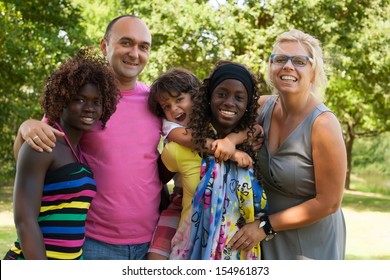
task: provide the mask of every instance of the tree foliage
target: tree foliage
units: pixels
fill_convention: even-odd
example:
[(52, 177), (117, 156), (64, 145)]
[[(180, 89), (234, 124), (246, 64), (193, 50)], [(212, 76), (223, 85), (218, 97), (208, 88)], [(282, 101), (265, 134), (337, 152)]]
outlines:
[(117, 1), (113, 0), (95, 1), (89, 0), (35, 1), (15, 1), (0, 2), (1, 22), (4, 27), (0, 32), (0, 38), (4, 44), (0, 45), (2, 67), (0, 71), (1, 87), (1, 106), (2, 134), (0, 138), (2, 165), (13, 166), (12, 155), (12, 142), (18, 126), (24, 119), (39, 116), (37, 102), (43, 78), (64, 58), (82, 45), (98, 44), (109, 21), (116, 16), (127, 13), (140, 16), (150, 28), (152, 33), (152, 51), (148, 65), (140, 78), (148, 84), (162, 72), (173, 66), (180, 66), (190, 69), (201, 79), (207, 76), (213, 64), (220, 59), (230, 59), (247, 64), (260, 78), (262, 93), (268, 93), (263, 79), (272, 45), (277, 35), (294, 27), (316, 36), (323, 44), (329, 80), (326, 103), (336, 114), (342, 123), (347, 147), (349, 163), (351, 163), (353, 139), (362, 136), (374, 135), (390, 130), (389, 109), (389, 88), (390, 58), (389, 43), (390, 26), (389, 19), (390, 10), (388, 0), (268, 0), (263, 1), (253, 0), (243, 1), (161, 0), (147, 1), (125, 0)]
[(377, 137), (365, 138), (357, 138), (353, 148), (353, 162), (352, 166), (356, 169), (355, 172), (360, 174), (367, 175), (367, 174), (375, 176), (381, 175), (389, 177), (390, 175), (390, 131), (382, 134)]
[(0, 179), (7, 179), (13, 174), (14, 164), (12, 149), (15, 134), (21, 122), (30, 117), (40, 117), (39, 98), (45, 77), (63, 60), (78, 47), (85, 44), (85, 41), (79, 39), (84, 37), (81, 27), (79, 29), (80, 11), (67, 0), (56, 1), (27, 1), (15, 0), (0, 2), (0, 42), (0, 98), (1, 109), (0, 118), (1, 122), (0, 145), (0, 162), (1, 166)]

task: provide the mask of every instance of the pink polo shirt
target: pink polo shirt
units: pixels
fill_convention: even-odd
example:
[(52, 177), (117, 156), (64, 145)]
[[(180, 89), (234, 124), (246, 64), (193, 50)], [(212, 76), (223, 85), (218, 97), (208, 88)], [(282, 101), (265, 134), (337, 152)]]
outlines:
[(115, 112), (108, 122), (104, 131), (98, 124), (92, 131), (85, 133), (80, 143), (84, 155), (93, 172), (97, 187), (97, 192), (89, 210), (86, 223), (86, 235), (94, 239), (111, 244), (138, 244), (150, 241), (159, 216), (160, 191), (162, 186), (158, 175), (157, 161), (159, 154), (157, 148), (161, 133), (161, 120), (148, 110), (147, 101), (149, 89), (145, 84), (138, 82), (133, 90), (122, 91), (122, 97)]

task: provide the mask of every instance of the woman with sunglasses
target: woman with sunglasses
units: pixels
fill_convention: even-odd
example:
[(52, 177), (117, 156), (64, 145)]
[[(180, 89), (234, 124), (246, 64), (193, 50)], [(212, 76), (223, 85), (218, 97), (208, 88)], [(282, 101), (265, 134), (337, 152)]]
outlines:
[(267, 81), (273, 90), (273, 96), (262, 96), (259, 101), (260, 107), (259, 123), (264, 126), (265, 140), (260, 152), (259, 162), (263, 186), (268, 200), (269, 208), (266, 215), (260, 218), (258, 236), (262, 241), (262, 254), (264, 259), (345, 259), (346, 226), (340, 205), (342, 201), (347, 166), (346, 159), (346, 151), (340, 124), (336, 117), (323, 103), (323, 94), (326, 88), (327, 80), (325, 73), (320, 42), (308, 34), (293, 29), (280, 35), (276, 40), (270, 60), (267, 75)]

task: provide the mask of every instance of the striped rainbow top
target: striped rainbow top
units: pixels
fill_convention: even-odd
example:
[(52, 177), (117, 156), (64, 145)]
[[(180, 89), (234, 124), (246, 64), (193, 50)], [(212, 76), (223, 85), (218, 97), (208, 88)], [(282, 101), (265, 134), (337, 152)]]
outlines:
[[(42, 232), (46, 248), (46, 252), (48, 259), (56, 259), (67, 260), (82, 259), (82, 248), (85, 238), (85, 221), (90, 204), (96, 193), (96, 185), (91, 170), (85, 165), (79, 162), (75, 162), (64, 166), (56, 170), (48, 172), (45, 179), (38, 222)], [(24, 259), (18, 239), (15, 244), (7, 254), (7, 259)]]

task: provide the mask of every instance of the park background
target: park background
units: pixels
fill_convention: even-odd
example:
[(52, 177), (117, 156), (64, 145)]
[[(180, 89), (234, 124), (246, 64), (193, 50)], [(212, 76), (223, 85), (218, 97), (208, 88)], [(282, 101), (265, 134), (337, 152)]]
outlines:
[(334, 111), (342, 125), (348, 157), (348, 171), (343, 202), (348, 228), (347, 259), (390, 259), (390, 52), (390, 5), (388, 0), (271, 0), (242, 1), (160, 0), (147, 1), (111, 0), (96, 1), (90, 0), (28, 0), (0, 0), (0, 232), (0, 257), (15, 239), (12, 217), (12, 188), (15, 169), (12, 147), (19, 125), (28, 118), (42, 118), (39, 101), (45, 78), (63, 61), (82, 47), (93, 45), (97, 47), (108, 23), (113, 18), (122, 14), (134, 14), (143, 19), (150, 28), (152, 35), (152, 49), (148, 64), (139, 79), (149, 84), (162, 72), (174, 66), (184, 67), (192, 71), (201, 79), (205, 78), (217, 60), (226, 59), (244, 63), (258, 75), (261, 94), (270, 93), (263, 80), (272, 45), (277, 35), (292, 28), (296, 28), (315, 36), (322, 42), (329, 84), (326, 94), (326, 105)]

